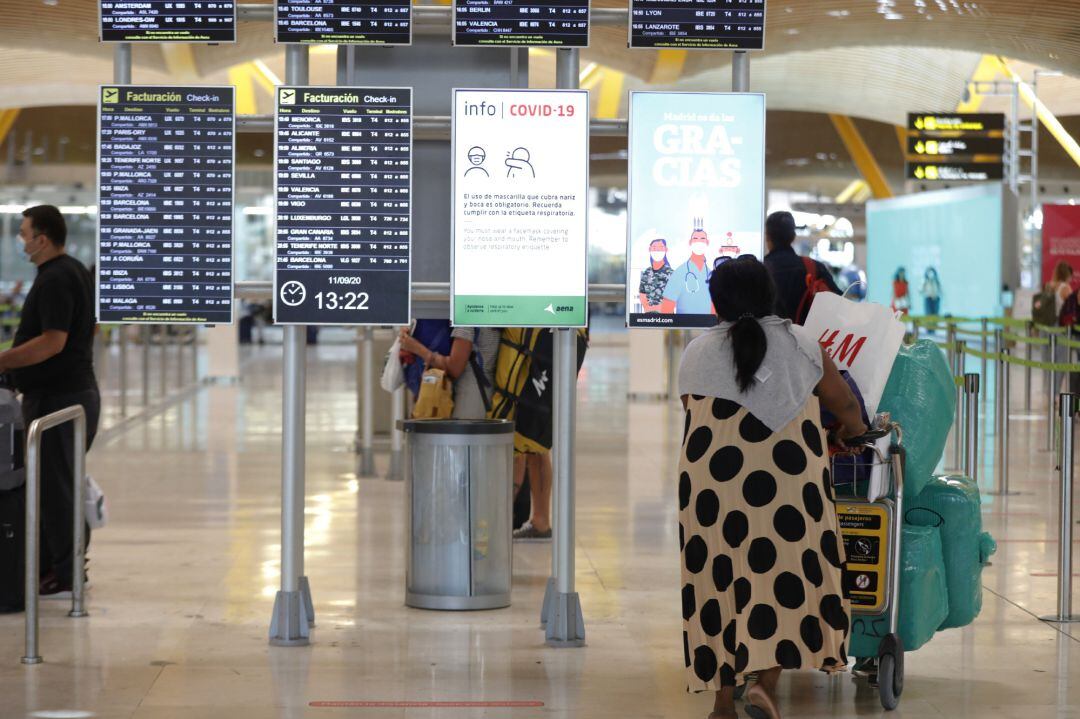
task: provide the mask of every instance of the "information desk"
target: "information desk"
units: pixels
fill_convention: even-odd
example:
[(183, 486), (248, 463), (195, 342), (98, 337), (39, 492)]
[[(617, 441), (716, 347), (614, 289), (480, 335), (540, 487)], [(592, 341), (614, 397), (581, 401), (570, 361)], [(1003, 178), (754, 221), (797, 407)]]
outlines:
[(103, 42), (187, 42), (228, 43), (236, 41), (236, 4), (231, 0), (141, 0), (137, 2), (126, 2), (122, 0), (100, 0), (100, 37)]
[(232, 250), (234, 175), (234, 90), (230, 87), (157, 87), (112, 85), (102, 87), (99, 98), (98, 190), (99, 194), (98, 317), (100, 322), (195, 323), (228, 323), (232, 322), (233, 290)]
[(630, 33), (629, 44), (631, 48), (731, 49), (736, 50), (763, 50), (765, 22), (765, 0), (630, 0)]
[(406, 325), (410, 322), (411, 172), (411, 88), (279, 87), (275, 120), (276, 216), (275, 322), (286, 324)]
[(512, 46), (586, 47), (588, 43), (589, 23), (589, 0), (554, 0), (550, 2), (537, 2), (533, 0), (454, 0), (454, 41), (456, 45), (479, 46)]
[(408, 45), (411, 41), (411, 0), (277, 0), (275, 7), (276, 40), (281, 43), (320, 43), (378, 45)]

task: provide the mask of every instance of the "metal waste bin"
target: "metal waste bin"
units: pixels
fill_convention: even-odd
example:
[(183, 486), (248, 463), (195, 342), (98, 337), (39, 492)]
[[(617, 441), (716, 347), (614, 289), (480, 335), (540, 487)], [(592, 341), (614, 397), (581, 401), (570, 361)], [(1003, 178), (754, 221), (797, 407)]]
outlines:
[(406, 437), (406, 477), (408, 512), (408, 546), (405, 605), (416, 608), (444, 610), (475, 610), (510, 606), (512, 569), (512, 485), (514, 424), (505, 420), (407, 420), (400, 423)]

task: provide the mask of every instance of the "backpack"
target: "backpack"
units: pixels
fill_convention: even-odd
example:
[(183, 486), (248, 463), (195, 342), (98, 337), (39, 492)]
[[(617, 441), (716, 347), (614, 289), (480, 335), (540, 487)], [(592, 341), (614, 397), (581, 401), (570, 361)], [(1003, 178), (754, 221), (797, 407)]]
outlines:
[(1051, 291), (1048, 284), (1043, 290), (1032, 298), (1032, 318), (1038, 324), (1044, 326), (1054, 326), (1058, 324), (1059, 316), (1055, 309), (1055, 293)]
[(798, 310), (793, 320), (794, 324), (804, 325), (815, 295), (819, 293), (831, 293), (832, 291), (828, 284), (819, 276), (817, 264), (810, 257), (801, 257), (806, 273), (805, 280), (806, 288), (798, 306)]
[(1080, 319), (1080, 304), (1078, 301), (1077, 292), (1073, 291), (1064, 301), (1058, 317), (1058, 324), (1063, 327), (1074, 327)]

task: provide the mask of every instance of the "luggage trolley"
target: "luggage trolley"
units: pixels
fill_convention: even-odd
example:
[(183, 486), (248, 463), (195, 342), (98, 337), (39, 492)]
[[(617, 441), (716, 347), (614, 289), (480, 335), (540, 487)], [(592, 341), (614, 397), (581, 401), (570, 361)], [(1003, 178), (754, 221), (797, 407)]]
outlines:
[(832, 472), (835, 502), (847, 560), (843, 576), (844, 588), (850, 595), (853, 631), (856, 622), (873, 618), (887, 629), (879, 643), (876, 656), (855, 658), (854, 675), (877, 685), (881, 704), (888, 711), (898, 706), (904, 683), (904, 648), (899, 633), (899, 600), (901, 569), (904, 452), (901, 426), (884, 413), (875, 418), (871, 431), (862, 436), (848, 440), (848, 448), (832, 456)]

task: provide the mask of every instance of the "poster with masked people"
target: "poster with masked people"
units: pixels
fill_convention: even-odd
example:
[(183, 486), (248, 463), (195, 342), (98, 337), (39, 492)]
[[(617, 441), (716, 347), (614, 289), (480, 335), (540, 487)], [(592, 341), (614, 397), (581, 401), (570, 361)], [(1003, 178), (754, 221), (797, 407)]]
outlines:
[(698, 93), (632, 92), (630, 100), (629, 179), (629, 207), (627, 261), (627, 326), (631, 328), (705, 328), (717, 323), (707, 284), (714, 268), (725, 260), (745, 254), (763, 256), (765, 95), (750, 93)]

